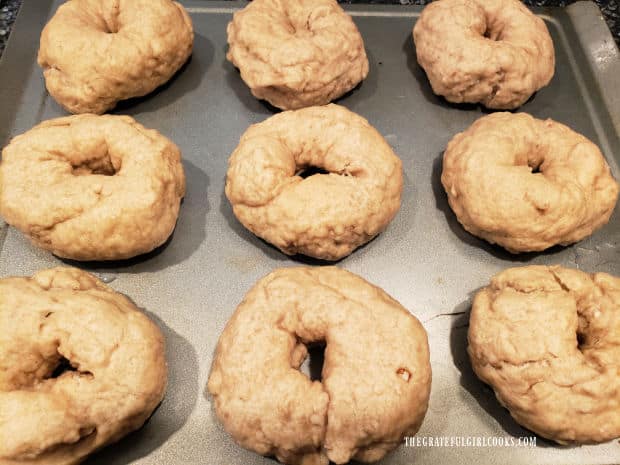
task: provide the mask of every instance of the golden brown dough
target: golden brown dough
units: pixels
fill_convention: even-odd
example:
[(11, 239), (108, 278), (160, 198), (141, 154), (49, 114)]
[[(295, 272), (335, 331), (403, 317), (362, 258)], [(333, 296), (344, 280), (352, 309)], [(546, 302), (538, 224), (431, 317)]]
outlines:
[[(427, 410), (431, 381), (431, 370), (426, 332), (417, 319), (382, 290), (351, 273), (334, 267), (301, 267), (278, 269), (259, 281), (247, 294), (227, 325), (219, 340), (208, 384), (218, 416), (226, 429), (241, 446), (265, 455), (275, 455), (282, 463), (327, 465), (330, 460), (340, 465), (352, 459), (364, 462), (376, 461), (403, 442), (403, 437), (416, 434)], [(298, 370), (307, 355), (307, 344), (321, 341), (326, 344), (321, 381), (312, 381)]]
[[(38, 272), (31, 278), (6, 278), (0, 280), (0, 465), (67, 465), (79, 463), (89, 454), (141, 427), (163, 398), (167, 376), (163, 337), (159, 329), (125, 297), (115, 292), (93, 276), (74, 268), (55, 268)], [(72, 367), (58, 375), (58, 367), (65, 362)]]
[(532, 94), (549, 83), (554, 73), (555, 59), (553, 43), (543, 20), (536, 16), (518, 0), (438, 0), (426, 6), (416, 23), (413, 32), (418, 63), (424, 68), (434, 92), (452, 102), (481, 103), (490, 109), (514, 109), (526, 102)]
[(620, 437), (620, 279), (605, 273), (587, 274), (577, 270), (553, 266), (528, 266), (504, 270), (493, 278), (489, 286), (480, 291), (475, 297), (470, 318), (468, 350), (475, 373), (494, 389), (498, 399), (509, 411), (517, 422), (540, 435), (560, 443), (597, 443)]
[(60, 6), (41, 34), (38, 62), (43, 69), (47, 88), (52, 97), (70, 113), (103, 113), (112, 108), (121, 100), (146, 95), (169, 80), (190, 56), (193, 44), (193, 29), (190, 17), (181, 5), (169, 0), (71, 0)]
[[(341, 106), (332, 104), (324, 107), (315, 107), (281, 113), (249, 128), (243, 135), (238, 146), (230, 158), (225, 192), (233, 207), (234, 215), (253, 233), (274, 245), (287, 254), (301, 253), (309, 256), (330, 260), (340, 259), (384, 230), (399, 210), (402, 187), (402, 164), (385, 140), (365, 119)], [(330, 174), (316, 174), (303, 179), (298, 174), (310, 166), (325, 169)]]
[(130, 117), (106, 115), (79, 115), (45, 121), (22, 135), (15, 137), (3, 151), (0, 166), (0, 213), (8, 223), (28, 235), (34, 244), (62, 257), (78, 260), (113, 260), (129, 258), (152, 250), (165, 242), (174, 229), (185, 187), (185, 181), (180, 152), (176, 145), (156, 131), (146, 129)]
[(557, 244), (566, 245), (582, 240), (607, 223), (613, 211), (618, 195), (618, 185), (611, 175), (609, 167), (597, 146), (583, 136), (552, 120), (538, 120), (527, 114), (495, 113), (481, 118), (465, 131), (454, 136), (444, 153), (441, 181), (448, 196), (449, 203), (458, 220), (467, 231), (492, 243), (496, 243), (513, 253), (543, 250)]
[(235, 14), (227, 29), (229, 47), (227, 58), (240, 70), (241, 76), (255, 97), (266, 100), (280, 109), (296, 109), (309, 106), (326, 104), (352, 89), (367, 76), (369, 67), (362, 38), (351, 17), (342, 10), (335, 0), (255, 0)]

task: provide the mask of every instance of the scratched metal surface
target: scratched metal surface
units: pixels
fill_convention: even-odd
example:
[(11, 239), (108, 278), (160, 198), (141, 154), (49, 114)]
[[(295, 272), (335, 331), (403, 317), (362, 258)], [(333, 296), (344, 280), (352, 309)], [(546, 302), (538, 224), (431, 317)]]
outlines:
[[(166, 245), (150, 255), (121, 263), (101, 264), (67, 263), (31, 246), (14, 228), (0, 229), (0, 276), (29, 275), (39, 269), (66, 264), (76, 265), (98, 273), (115, 289), (128, 295), (160, 325), (166, 335), (170, 377), (166, 398), (146, 426), (88, 460), (87, 465), (156, 464), (269, 464), (273, 461), (237, 447), (216, 420), (204, 390), (215, 345), (223, 327), (247, 290), (261, 277), (277, 267), (319, 263), (287, 257), (250, 234), (235, 220), (223, 193), (226, 160), (248, 125), (271, 116), (270, 109), (253, 98), (225, 57), (226, 43), (225, 27), (237, 2), (189, 2), (197, 36), (192, 59), (169, 84), (147, 97), (122, 104), (115, 112), (129, 114), (173, 139), (182, 149), (189, 187), (175, 233)], [(468, 312), (472, 294), (505, 267), (532, 264), (557, 264), (620, 274), (620, 228), (618, 210), (607, 227), (577, 245), (515, 257), (466, 233), (455, 220), (440, 184), (441, 155), (449, 139), (484, 113), (476, 106), (452, 106), (433, 95), (422, 70), (417, 66), (410, 31), (421, 7), (353, 5), (349, 8), (364, 37), (371, 68), (368, 80), (339, 103), (364, 116), (382, 133), (404, 161), (405, 183), (401, 210), (386, 232), (338, 264), (384, 288), (422, 321), (429, 334), (433, 372), (433, 385), (429, 410), (419, 436), (528, 436), (497, 403), (491, 390), (474, 377), (465, 353)], [(547, 21), (556, 46), (557, 66), (554, 81), (520, 109), (541, 118), (551, 117), (569, 125), (599, 144), (618, 179), (620, 144), (609, 113), (618, 114), (619, 107), (608, 107), (596, 83), (600, 70), (575, 33), (574, 25), (565, 9), (538, 10)], [(57, 3), (26, 2), (0, 68), (0, 81), (13, 92), (0, 91), (0, 145), (11, 135), (21, 133), (39, 121), (65, 114), (46, 94), (40, 70), (34, 64), (39, 30)], [(444, 463), (613, 463), (620, 457), (619, 442), (583, 447), (558, 447), (539, 438), (537, 448), (401, 448), (384, 459), (381, 464)], [(603, 40), (608, 34), (597, 35), (589, 41)], [(578, 17), (594, 14), (587, 7)]]

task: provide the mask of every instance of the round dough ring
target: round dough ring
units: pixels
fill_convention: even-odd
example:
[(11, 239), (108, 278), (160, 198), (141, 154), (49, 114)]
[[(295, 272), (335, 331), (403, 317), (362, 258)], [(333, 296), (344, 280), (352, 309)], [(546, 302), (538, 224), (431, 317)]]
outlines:
[(494, 277), (489, 285), (475, 296), (470, 318), (468, 351), (477, 376), (493, 388), (500, 403), (506, 407), (517, 422), (540, 435), (560, 443), (597, 443), (620, 437), (620, 279), (605, 273), (587, 274), (577, 270), (553, 266), (528, 266), (505, 270)]
[[(352, 459), (366, 462), (376, 461), (402, 443), (403, 437), (414, 435), (420, 427), (427, 409), (431, 382), (431, 370), (426, 332), (417, 319), (382, 290), (351, 273), (334, 267), (302, 267), (278, 269), (259, 281), (248, 293), (228, 323), (219, 340), (207, 388), (213, 397), (216, 412), (226, 429), (241, 446), (265, 455), (275, 455), (282, 463), (327, 465), (328, 459), (340, 465)], [(307, 355), (306, 344), (320, 341), (326, 342), (321, 382), (313, 381), (297, 370)]]
[(369, 67), (362, 37), (350, 16), (344, 12), (335, 0), (255, 0), (242, 10), (235, 13), (227, 29), (229, 48), (227, 57), (240, 71), (242, 79), (249, 87), (254, 96), (282, 109), (295, 109), (315, 105), (324, 105), (341, 96), (353, 88), (367, 76)]
[[(79, 463), (89, 454), (141, 427), (164, 397), (167, 375), (163, 336), (158, 328), (127, 298), (115, 292), (93, 276), (74, 268), (56, 268), (38, 272), (31, 278), (6, 278), (0, 280), (0, 439), (0, 465), (67, 465)], [(57, 370), (63, 361), (72, 366), (58, 376)]]
[(148, 94), (169, 80), (191, 55), (193, 44), (193, 29), (190, 17), (181, 5), (169, 0), (72, 0), (60, 6), (41, 34), (38, 62), (43, 69), (47, 88), (51, 96), (70, 113), (92, 113), (101, 114), (114, 107), (119, 101)]
[(445, 97), (448, 101), (456, 103), (481, 103), (490, 109), (514, 109), (526, 102), (532, 94), (549, 83), (554, 74), (555, 60), (553, 43), (543, 20), (536, 16), (519, 0), (440, 0), (427, 5), (414, 26), (413, 34), (418, 62), (426, 72), (434, 93)]
[[(299, 253), (327, 260), (338, 260), (383, 231), (399, 210), (402, 187), (402, 163), (384, 139), (365, 119), (341, 106), (332, 104), (324, 107), (314, 107), (280, 113), (250, 127), (242, 136), (239, 145), (230, 157), (226, 186), (226, 194), (233, 207), (234, 214), (246, 228), (289, 255)], [(317, 167), (330, 172), (302, 178), (297, 174), (309, 167)]]
[(128, 116), (97, 115), (77, 115), (45, 121), (22, 135), (15, 137), (3, 151), (0, 166), (0, 212), (6, 221), (27, 235), (34, 244), (62, 257), (78, 260), (112, 260), (125, 259), (151, 251), (166, 241), (174, 229), (185, 187), (185, 180), (180, 152), (176, 145), (156, 131), (148, 130)]
[(441, 181), (448, 196), (448, 201), (458, 220), (467, 231), (492, 243), (496, 243), (513, 253), (543, 250), (557, 244), (566, 245), (582, 240), (607, 223), (613, 211), (618, 195), (618, 185), (611, 175), (609, 167), (597, 146), (583, 136), (552, 120), (538, 120), (525, 113), (495, 113), (479, 119), (465, 131), (454, 136), (444, 153)]

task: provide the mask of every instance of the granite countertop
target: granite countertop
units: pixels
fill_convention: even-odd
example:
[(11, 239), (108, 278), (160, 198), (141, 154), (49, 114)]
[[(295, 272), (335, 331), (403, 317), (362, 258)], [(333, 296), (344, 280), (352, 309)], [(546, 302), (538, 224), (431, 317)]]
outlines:
[[(20, 6), (23, 0), (0, 0), (0, 57), (1, 57), (10, 34), (11, 28), (15, 19)], [(616, 42), (620, 48), (620, 11), (618, 0), (595, 0), (602, 12)], [(429, 3), (429, 0), (338, 0), (344, 3), (379, 3), (412, 4), (424, 4)], [(524, 0), (525, 4), (540, 6), (566, 6), (576, 0)]]

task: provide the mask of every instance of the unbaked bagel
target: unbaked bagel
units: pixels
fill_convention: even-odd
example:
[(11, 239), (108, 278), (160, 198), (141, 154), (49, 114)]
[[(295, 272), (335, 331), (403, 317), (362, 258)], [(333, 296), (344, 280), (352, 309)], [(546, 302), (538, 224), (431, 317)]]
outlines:
[(605, 273), (587, 274), (581, 271), (554, 266), (528, 266), (505, 270), (494, 277), (489, 286), (479, 291), (474, 300), (470, 318), (468, 350), (475, 373), (493, 388), (500, 402), (506, 407), (517, 422), (540, 435), (560, 443), (598, 443), (620, 437), (620, 279)]
[(295, 109), (315, 105), (324, 105), (351, 90), (367, 76), (369, 67), (362, 38), (351, 17), (342, 10), (335, 0), (254, 0), (242, 10), (235, 13), (227, 29), (229, 49), (226, 57), (240, 70), (241, 76), (255, 97), (266, 100), (280, 109)]
[[(384, 139), (365, 119), (341, 106), (332, 104), (324, 107), (314, 107), (280, 113), (250, 127), (243, 135), (238, 146), (230, 157), (226, 185), (226, 194), (232, 205), (234, 213), (245, 227), (287, 254), (299, 253), (318, 258), (330, 260), (340, 259), (384, 230), (398, 211), (403, 183), (401, 162)], [(310, 167), (320, 168), (328, 172), (303, 178), (298, 174)]]
[(163, 337), (159, 329), (125, 297), (115, 292), (93, 276), (75, 268), (57, 268), (38, 272), (31, 278), (0, 278), (0, 465), (67, 465), (79, 463), (89, 454), (141, 427), (163, 398), (167, 375)]
[(434, 93), (445, 97), (448, 101), (458, 103), (464, 102), (475, 103), (479, 102), (490, 109), (514, 109), (526, 102), (532, 94), (549, 83), (554, 73), (555, 59), (553, 43), (544, 21), (535, 15), (518, 0), (438, 0), (426, 6), (416, 23), (413, 32), (418, 62), (426, 72)]
[(169, 80), (190, 56), (193, 44), (193, 29), (190, 17), (181, 5), (169, 0), (71, 0), (60, 6), (41, 34), (38, 62), (43, 69), (47, 88), (51, 96), (70, 113), (103, 113), (115, 106), (118, 101), (146, 95)]
[(34, 244), (62, 257), (78, 260), (115, 260), (128, 258), (151, 251), (165, 242), (174, 229), (185, 187), (185, 181), (180, 152), (176, 145), (156, 131), (146, 129), (130, 117), (106, 115), (78, 115), (45, 121), (22, 135), (15, 137), (3, 151), (0, 166), (0, 213), (8, 223), (26, 234)]
[(479, 119), (465, 131), (454, 136), (444, 153), (441, 181), (447, 194), (449, 203), (458, 220), (467, 231), (492, 243), (496, 243), (513, 253), (543, 250), (557, 244), (566, 245), (582, 240), (607, 223), (614, 209), (618, 195), (618, 185), (610, 173), (610, 168), (596, 145), (583, 136), (552, 120), (540, 120), (524, 113), (495, 113)]
[[(278, 269), (259, 281), (248, 293), (230, 320), (219, 340), (208, 384), (217, 415), (238, 444), (264, 455), (275, 455), (282, 463), (326, 465), (329, 460), (341, 465), (351, 459), (366, 462), (376, 461), (403, 442), (403, 437), (415, 434), (421, 426), (428, 404), (431, 381), (431, 370), (426, 332), (417, 319), (381, 289), (346, 271), (332, 267)], [(306, 344), (322, 341), (326, 344), (321, 381), (312, 381), (298, 370), (308, 353)]]

